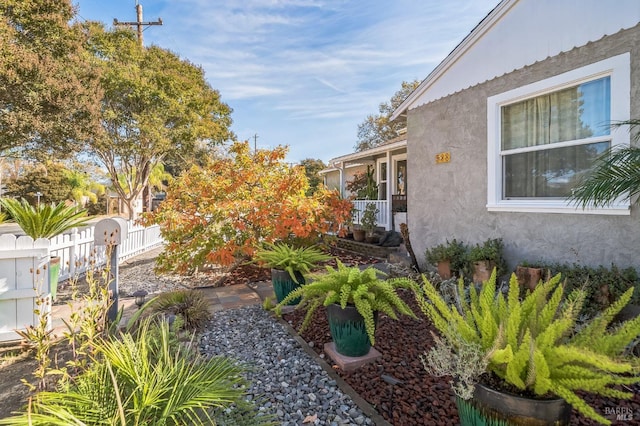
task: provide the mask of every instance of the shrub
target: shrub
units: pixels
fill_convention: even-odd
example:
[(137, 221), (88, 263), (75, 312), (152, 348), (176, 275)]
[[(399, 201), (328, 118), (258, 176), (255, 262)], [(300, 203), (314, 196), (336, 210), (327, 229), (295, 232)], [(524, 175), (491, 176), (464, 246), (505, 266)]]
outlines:
[(196, 344), (175, 344), (170, 337), (169, 326), (165, 323), (155, 326), (149, 321), (144, 321), (136, 338), (127, 334), (117, 338), (109, 338), (98, 342), (96, 360), (91, 365), (64, 388), (54, 392), (41, 392), (35, 395), (27, 411), (5, 419), (0, 419), (0, 424), (15, 425), (83, 424), (90, 425), (115, 424), (128, 425), (194, 425), (215, 424), (210, 413), (212, 408), (229, 406), (241, 397), (244, 381), (241, 377), (243, 369), (230, 359), (222, 357), (204, 358), (197, 355)]
[(202, 292), (195, 290), (186, 290), (177, 290), (160, 294), (147, 302), (132, 319), (132, 323), (138, 319), (138, 316), (161, 316), (165, 318), (171, 315), (178, 317), (183, 328), (188, 330), (197, 331), (201, 330), (211, 318), (211, 314), (209, 311), (209, 304)]
[(466, 264), (467, 249), (463, 242), (454, 239), (450, 242), (448, 239), (445, 244), (440, 244), (426, 250), (425, 255), (426, 262), (430, 264), (435, 265), (440, 262), (448, 260), (450, 261), (451, 270), (457, 272), (465, 270)]
[(324, 253), (316, 247), (304, 247), (296, 248), (287, 244), (271, 244), (267, 243), (263, 249), (257, 251), (254, 257), (254, 261), (263, 264), (265, 267), (287, 271), (293, 280), (297, 283), (296, 272), (304, 274), (310, 273), (312, 268), (316, 267), (321, 262), (329, 261), (332, 257)]

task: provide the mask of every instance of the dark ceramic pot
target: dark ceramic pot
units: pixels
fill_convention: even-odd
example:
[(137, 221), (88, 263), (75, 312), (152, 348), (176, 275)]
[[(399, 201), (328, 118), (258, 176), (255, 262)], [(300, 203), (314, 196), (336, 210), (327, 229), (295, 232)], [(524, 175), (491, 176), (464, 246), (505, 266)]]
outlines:
[[(305, 283), (304, 277), (300, 272), (296, 271), (294, 275), (296, 275), (297, 283), (293, 280), (287, 271), (276, 269), (271, 269), (272, 283), (278, 304), (293, 291)], [(302, 299), (298, 298), (288, 303), (288, 305), (297, 305)]]
[[(347, 305), (343, 310), (339, 304), (332, 304), (327, 307), (327, 313), (330, 330), (337, 352), (343, 355), (353, 357), (365, 356), (369, 351), (371, 347), (369, 338), (366, 331), (364, 319), (354, 305)], [(377, 321), (377, 312), (374, 312), (374, 321)]]
[(492, 425), (503, 425), (560, 426), (569, 425), (571, 417), (571, 406), (563, 399), (553, 399), (543, 400), (527, 398), (495, 390), (478, 383), (475, 388), (473, 398), (467, 401), (456, 397), (461, 426)]

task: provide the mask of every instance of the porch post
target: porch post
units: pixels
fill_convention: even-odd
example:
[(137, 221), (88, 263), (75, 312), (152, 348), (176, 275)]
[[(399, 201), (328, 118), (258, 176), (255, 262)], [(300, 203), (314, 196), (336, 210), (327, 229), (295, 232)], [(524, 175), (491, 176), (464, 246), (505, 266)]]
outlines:
[(345, 175), (344, 170), (345, 164), (344, 162), (340, 162), (339, 170), (340, 182), (340, 193), (343, 198), (346, 196), (346, 190), (345, 186), (346, 184), (345, 179)]
[(386, 196), (387, 202), (386, 206), (387, 210), (387, 219), (386, 230), (392, 230), (393, 228), (392, 198), (393, 191), (393, 187), (396, 183), (392, 181), (393, 172), (392, 171), (393, 165), (391, 152), (390, 150), (386, 152), (386, 162), (387, 160), (386, 175), (387, 173), (386, 180), (387, 184), (386, 189)]

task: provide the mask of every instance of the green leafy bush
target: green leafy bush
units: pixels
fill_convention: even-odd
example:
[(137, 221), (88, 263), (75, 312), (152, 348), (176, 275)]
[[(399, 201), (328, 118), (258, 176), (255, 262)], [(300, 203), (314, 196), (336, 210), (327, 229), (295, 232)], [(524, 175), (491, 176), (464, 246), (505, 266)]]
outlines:
[[(631, 299), (633, 289), (629, 289), (603, 313), (577, 330), (576, 323), (586, 296), (584, 289), (576, 289), (565, 298), (560, 274), (540, 284), (523, 299), (519, 298), (520, 290), (516, 277), (512, 274), (507, 295), (496, 291), (496, 270), (478, 293), (471, 285), (469, 298), (459, 297), (457, 305), (448, 306), (434, 286), (425, 277), (422, 293), (416, 293), (421, 308), (441, 334), (455, 346), (478, 345), (488, 360), (487, 372), (491, 372), (504, 382), (522, 391), (544, 397), (553, 394), (564, 399), (585, 416), (606, 424), (611, 423), (591, 407), (576, 392), (582, 391), (617, 398), (629, 398), (634, 395), (613, 386), (640, 382), (640, 376), (632, 361), (621, 358), (625, 348), (640, 335), (640, 316), (613, 328), (608, 327), (611, 321)], [(459, 294), (464, 295), (464, 282), (459, 280)]]
[(451, 270), (457, 272), (465, 270), (467, 259), (467, 248), (463, 242), (454, 239), (451, 241), (447, 240), (446, 243), (437, 245), (431, 248), (426, 250), (425, 255), (426, 262), (435, 266), (437, 263), (448, 260), (450, 261)]
[(162, 293), (149, 300), (132, 318), (129, 324), (133, 325), (141, 317), (157, 316), (160, 315), (164, 318), (170, 315), (174, 315), (179, 318), (182, 328), (193, 331), (198, 331), (202, 329), (211, 318), (211, 314), (209, 310), (209, 303), (203, 293), (199, 291), (185, 289)]
[(640, 304), (640, 278), (637, 271), (631, 267), (623, 269), (613, 265), (609, 268), (602, 266), (596, 267), (574, 264), (562, 264), (554, 263), (544, 264), (538, 266), (549, 271), (552, 275), (561, 274), (565, 282), (567, 292), (584, 287), (586, 298), (582, 311), (586, 315), (593, 316), (605, 309), (615, 300), (622, 296), (630, 288), (636, 288), (629, 303)]
[(349, 304), (354, 305), (365, 321), (365, 326), (371, 345), (375, 344), (375, 330), (374, 311), (381, 311), (393, 319), (397, 319), (397, 313), (416, 317), (409, 307), (397, 294), (397, 288), (414, 288), (416, 284), (411, 280), (404, 278), (381, 279), (382, 272), (372, 267), (362, 270), (357, 267), (347, 267), (338, 260), (337, 269), (327, 266), (327, 272), (323, 274), (312, 274), (313, 281), (294, 290), (276, 306), (276, 312), (291, 301), (301, 298), (297, 308), (306, 308), (307, 312), (300, 329), (301, 333), (308, 326), (314, 313), (321, 305), (328, 306), (334, 303), (340, 304), (343, 309)]
[(316, 247), (312, 246), (308, 247), (296, 248), (287, 244), (266, 244), (264, 249), (257, 251), (254, 256), (254, 261), (259, 263), (268, 268), (278, 269), (287, 271), (290, 275), (294, 282), (298, 283), (295, 273), (309, 274), (313, 268), (317, 266), (320, 262), (324, 262), (332, 259), (332, 257), (324, 253)]
[(468, 251), (468, 258), (469, 262), (474, 263), (472, 262), (489, 261), (494, 262), (499, 276), (506, 272), (506, 262), (503, 255), (504, 249), (504, 245), (501, 238), (495, 239), (488, 239), (481, 244), (477, 244)]

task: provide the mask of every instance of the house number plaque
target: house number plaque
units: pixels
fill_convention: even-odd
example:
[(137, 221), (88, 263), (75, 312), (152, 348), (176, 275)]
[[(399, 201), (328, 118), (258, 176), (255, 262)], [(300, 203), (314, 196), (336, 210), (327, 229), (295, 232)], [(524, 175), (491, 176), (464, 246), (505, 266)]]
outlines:
[(436, 164), (445, 163), (449, 163), (451, 159), (451, 155), (450, 152), (444, 152), (436, 154), (435, 158), (436, 160)]

